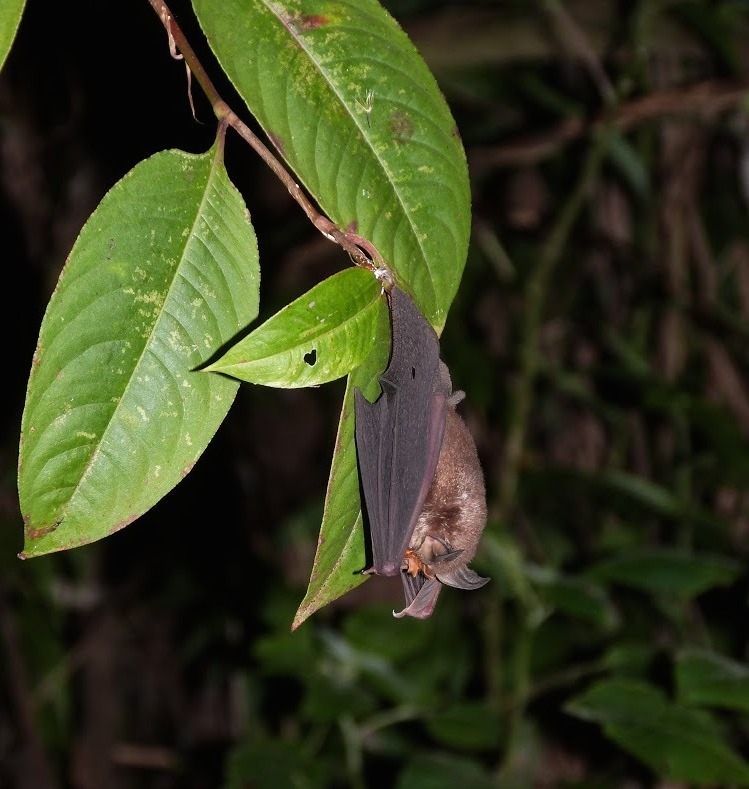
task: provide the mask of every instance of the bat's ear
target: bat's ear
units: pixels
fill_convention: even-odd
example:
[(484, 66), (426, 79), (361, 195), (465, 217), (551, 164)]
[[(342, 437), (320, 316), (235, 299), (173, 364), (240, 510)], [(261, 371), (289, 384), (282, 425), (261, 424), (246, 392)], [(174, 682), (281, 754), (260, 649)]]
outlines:
[(422, 619), (428, 618), (432, 614), (437, 598), (442, 587), (438, 581), (432, 578), (428, 578), (421, 587), (418, 593), (407, 607), (399, 612), (393, 611), (393, 616), (397, 618), (402, 618), (406, 616)]
[(474, 571), (466, 566), (447, 574), (437, 572), (436, 576), (440, 582), (452, 587), (467, 590), (473, 590), (483, 587), (491, 579), (481, 577)]
[(443, 563), (454, 560), (463, 553), (463, 549), (454, 549), (447, 541), (436, 535), (430, 533), (425, 538), (419, 550), (419, 554), (426, 564)]
[(440, 358), (439, 367), (439, 372), (440, 390), (446, 392), (449, 396), (452, 392), (452, 382), (449, 370), (443, 361)]

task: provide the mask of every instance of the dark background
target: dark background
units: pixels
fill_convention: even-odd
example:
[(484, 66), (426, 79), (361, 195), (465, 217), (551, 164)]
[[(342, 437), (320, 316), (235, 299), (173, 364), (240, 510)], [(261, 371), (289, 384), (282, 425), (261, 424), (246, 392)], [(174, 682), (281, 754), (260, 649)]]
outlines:
[[(2, 413), (0, 420), (0, 787), (439, 786), (666, 786), (659, 777), (603, 737), (599, 728), (565, 713), (565, 702), (598, 678), (619, 672), (647, 679), (671, 694), (674, 654), (694, 644), (743, 662), (748, 660), (749, 436), (749, 115), (749, 6), (744, 2), (451, 2), (403, 0), (386, 4), (419, 46), (444, 89), (466, 145), (473, 183), (474, 227), (466, 274), (443, 336), (443, 350), (486, 470), (490, 523), (477, 568), (495, 580), (477, 594), (446, 592), (430, 622), (392, 621), (399, 588), (374, 580), (289, 633), (311, 566), (343, 385), (289, 392), (243, 386), (226, 422), (190, 476), (147, 515), (102, 543), (24, 563), (14, 472), (24, 389), (43, 309), (77, 232), (108, 188), (145, 156), (168, 147), (200, 152), (211, 145), (215, 128), (208, 106), (194, 86), (198, 123), (190, 113), (183, 65), (170, 59), (165, 33), (147, 3), (30, 2), (0, 81), (0, 205), (4, 266)], [(262, 256), (261, 318), (349, 262), (312, 228), (255, 155), (233, 138), (226, 163), (252, 214)], [(726, 578), (684, 595), (675, 579), (592, 575), (605, 559), (668, 549), (740, 562)], [(220, 77), (184, 2), (172, 8), (214, 76)], [(724, 716), (727, 740), (749, 758), (747, 716)], [(237, 111), (243, 105), (219, 78), (220, 89)]]

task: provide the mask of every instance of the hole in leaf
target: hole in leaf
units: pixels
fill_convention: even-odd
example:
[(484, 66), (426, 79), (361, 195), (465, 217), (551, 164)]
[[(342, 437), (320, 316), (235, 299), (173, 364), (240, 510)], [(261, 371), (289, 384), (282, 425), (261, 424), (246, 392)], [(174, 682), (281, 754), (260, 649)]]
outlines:
[(316, 349), (313, 349), (304, 355), (304, 362), (310, 366), (315, 366), (317, 359), (317, 354)]

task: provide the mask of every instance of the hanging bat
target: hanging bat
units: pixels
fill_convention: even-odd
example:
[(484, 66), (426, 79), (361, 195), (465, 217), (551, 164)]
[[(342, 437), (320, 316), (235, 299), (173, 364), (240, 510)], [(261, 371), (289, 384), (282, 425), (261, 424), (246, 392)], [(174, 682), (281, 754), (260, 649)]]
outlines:
[(483, 477), (474, 441), (455, 407), (464, 396), (462, 392), (453, 393), (449, 372), (439, 357), (439, 338), (409, 296), (394, 285), (389, 294), (392, 335), (391, 357), (387, 368), (379, 379), (383, 394), (372, 404), (356, 391), (356, 441), (361, 483), (370, 530), (373, 565), (367, 572), (402, 577), (407, 606), (396, 617), (426, 618), (431, 614), (443, 584), (463, 589), (477, 589), (489, 581), (466, 566), (474, 555), (487, 518)]

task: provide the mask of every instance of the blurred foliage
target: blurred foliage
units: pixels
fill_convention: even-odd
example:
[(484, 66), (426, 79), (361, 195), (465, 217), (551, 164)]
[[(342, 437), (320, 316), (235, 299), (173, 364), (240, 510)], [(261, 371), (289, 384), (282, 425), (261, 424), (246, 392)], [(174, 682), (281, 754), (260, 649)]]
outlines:
[[(474, 229), (466, 274), (444, 332), (443, 351), (485, 465), (491, 521), (476, 565), (493, 583), (471, 596), (447, 589), (432, 620), (406, 623), (390, 617), (401, 590), (378, 578), (289, 632), (311, 566), (341, 387), (278, 393), (245, 386), (229, 419), (189, 479), (136, 525), (98, 546), (22, 563), (13, 467), (23, 388), (42, 307), (78, 228), (105, 189), (140, 158), (159, 147), (207, 148), (212, 130), (192, 123), (181, 70), (170, 65), (163, 36), (145, 4), (113, 9), (107, 37), (88, 30), (84, 4), (69, 3), (64, 12), (31, 1), (0, 83), (2, 209), (8, 259), (18, 272), (17, 309), (4, 311), (4, 336), (16, 338), (7, 352), (0, 459), (0, 786), (153, 787), (575, 787), (748, 785), (749, 382), (749, 4), (736, 0), (503, 3), (394, 0), (389, 6), (429, 60), (459, 122), (473, 177)], [(345, 264), (245, 151), (229, 146), (267, 261), (260, 300), (262, 318)], [(139, 41), (128, 78), (117, 76), (112, 56)]]

